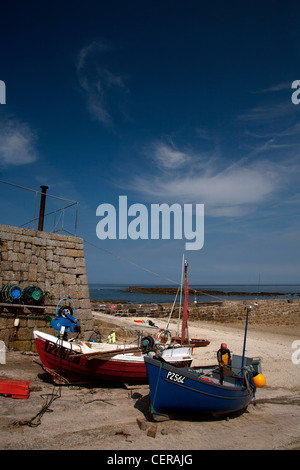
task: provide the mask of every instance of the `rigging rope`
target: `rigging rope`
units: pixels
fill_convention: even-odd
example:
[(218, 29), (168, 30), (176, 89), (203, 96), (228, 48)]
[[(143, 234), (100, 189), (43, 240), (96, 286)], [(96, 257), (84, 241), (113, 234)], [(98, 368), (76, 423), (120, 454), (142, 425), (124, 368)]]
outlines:
[[(115, 254), (116, 253), (111, 252), (108, 250), (98, 246), (91, 242), (83, 238), (83, 241), (88, 244), (99, 250), (111, 255), (125, 262), (145, 271), (149, 273), (159, 277), (176, 285), (177, 286), (179, 285), (178, 282), (163, 276), (157, 273), (135, 263), (125, 258)], [(61, 230), (65, 232), (72, 235), (71, 233), (64, 229)]]
[[(172, 279), (168, 278), (153, 271), (149, 269), (139, 265), (121, 256), (116, 254), (93, 243), (81, 237), (84, 242), (92, 246), (97, 249), (106, 253), (112, 256), (134, 266), (139, 269), (143, 270), (158, 277), (175, 285), (181, 287), (182, 283), (180, 283), (180, 284)], [(223, 302), (224, 300), (225, 299), (212, 294), (210, 294), (201, 290), (195, 289), (193, 288), (189, 290), (193, 290), (196, 293), (205, 296), (210, 297)], [(63, 228), (62, 227), (61, 231), (73, 236), (73, 234), (65, 229)], [(276, 300), (278, 299), (273, 299)]]

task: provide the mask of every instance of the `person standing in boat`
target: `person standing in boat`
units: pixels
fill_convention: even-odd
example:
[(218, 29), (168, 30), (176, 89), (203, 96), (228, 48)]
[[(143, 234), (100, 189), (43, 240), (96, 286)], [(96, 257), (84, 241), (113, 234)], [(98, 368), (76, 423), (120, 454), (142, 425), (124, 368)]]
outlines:
[(222, 343), (220, 348), (217, 353), (217, 358), (219, 366), (220, 378), (220, 383), (222, 386), (224, 379), (224, 375), (226, 375), (230, 374), (229, 367), (231, 363), (231, 355), (230, 351), (227, 347), (227, 343)]
[(227, 347), (227, 345), (226, 343), (222, 343), (220, 348), (217, 353), (217, 358), (219, 365), (220, 368), (223, 368), (225, 366), (227, 369), (229, 365), (230, 367), (231, 361), (231, 355), (230, 351)]

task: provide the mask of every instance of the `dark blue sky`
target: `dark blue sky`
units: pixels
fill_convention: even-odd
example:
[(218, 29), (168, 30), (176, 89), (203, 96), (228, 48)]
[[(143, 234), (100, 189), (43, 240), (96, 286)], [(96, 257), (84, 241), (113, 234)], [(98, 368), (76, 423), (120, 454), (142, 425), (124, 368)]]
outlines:
[[(0, 105), (0, 179), (37, 190), (42, 183), (49, 186), (48, 193), (79, 202), (78, 235), (104, 249), (168, 278), (179, 280), (185, 240), (99, 240), (96, 235), (96, 208), (103, 203), (118, 205), (118, 196), (127, 195), (129, 204), (176, 203), (205, 204), (204, 248), (185, 253), (190, 265), (190, 283), (258, 283), (300, 283), (299, 260), (299, 181), (300, 107), (292, 103), (292, 82), (300, 78), (300, 7), (296, 1), (227, 1), (89, 1), (84, 2), (12, 1), (1, 7), (0, 53), (0, 79), (6, 83), (6, 104)], [(163, 280), (87, 244), (85, 245), (89, 282), (157, 283)], [(4, 224), (21, 225), (33, 217), (34, 198), (32, 194), (0, 184), (1, 207), (0, 220)], [(74, 212), (64, 219), (64, 228), (73, 231)], [(47, 210), (58, 209), (60, 202), (47, 200)], [(54, 223), (49, 216), (49, 231)]]

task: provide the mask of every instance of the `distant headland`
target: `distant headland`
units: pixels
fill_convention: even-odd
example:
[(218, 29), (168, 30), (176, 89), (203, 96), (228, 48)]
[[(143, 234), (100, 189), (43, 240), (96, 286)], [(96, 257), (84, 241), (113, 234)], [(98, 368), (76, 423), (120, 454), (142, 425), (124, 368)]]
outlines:
[[(271, 292), (273, 293), (265, 292), (242, 292), (236, 291), (226, 292), (219, 290), (213, 290), (197, 289), (189, 288), (189, 294), (191, 295), (195, 293), (198, 295), (204, 294), (202, 295), (221, 296), (262, 296), (271, 297), (283, 295), (287, 295), (279, 292)], [(128, 292), (148, 294), (159, 294), (176, 295), (178, 288), (168, 287), (147, 287), (135, 286), (131, 286), (124, 289), (119, 290), (123, 292)]]

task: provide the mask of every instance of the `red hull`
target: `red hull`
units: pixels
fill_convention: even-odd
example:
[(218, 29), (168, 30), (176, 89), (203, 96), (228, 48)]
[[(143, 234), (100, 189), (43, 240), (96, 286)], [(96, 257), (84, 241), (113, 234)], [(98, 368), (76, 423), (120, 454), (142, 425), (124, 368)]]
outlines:
[(35, 338), (37, 350), (43, 365), (44, 369), (52, 375), (54, 381), (62, 383), (92, 383), (104, 381), (108, 381), (121, 382), (129, 384), (143, 384), (148, 383), (146, 368), (144, 361), (140, 362), (121, 361), (112, 359), (88, 359), (83, 356), (77, 356), (70, 357), (70, 350), (59, 346), (53, 342), (44, 340), (39, 338)]

